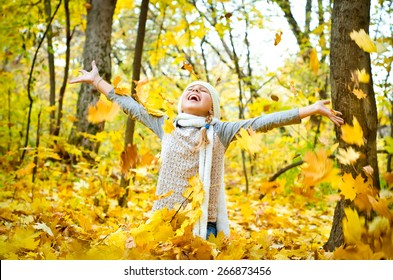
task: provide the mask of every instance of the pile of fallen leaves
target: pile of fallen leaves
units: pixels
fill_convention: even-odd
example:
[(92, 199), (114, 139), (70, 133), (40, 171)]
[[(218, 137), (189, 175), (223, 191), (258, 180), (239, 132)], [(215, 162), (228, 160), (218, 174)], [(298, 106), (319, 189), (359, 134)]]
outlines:
[[(192, 236), (192, 226), (199, 216), (198, 207), (203, 199), (203, 190), (197, 178), (191, 178), (189, 187), (184, 194), (185, 200), (191, 201), (185, 208), (180, 205), (171, 210), (151, 211), (153, 200), (163, 198), (154, 196), (156, 176), (146, 176), (151, 171), (149, 165), (141, 168), (146, 173), (138, 178), (129, 188), (129, 199), (127, 208), (118, 207), (118, 200), (126, 191), (118, 185), (119, 179), (105, 160), (93, 167), (82, 161), (74, 167), (57, 161), (42, 161), (36, 180), (32, 183), (33, 162), (15, 171), (11, 165), (12, 152), (1, 158), (1, 180), (2, 186), (0, 208), (0, 259), (219, 259), (223, 260), (250, 259), (370, 259), (393, 258), (393, 222), (391, 206), (393, 201), (392, 193), (388, 189), (377, 193), (368, 180), (346, 174), (340, 177), (329, 156), (330, 151), (322, 150), (306, 154), (298, 182), (288, 188), (284, 179), (273, 182), (261, 181), (253, 183), (248, 194), (232, 185), (227, 188), (228, 207), (231, 230), (231, 234), (228, 238), (221, 234), (206, 240)], [(346, 208), (343, 225), (346, 244), (332, 253), (325, 252), (322, 247), (328, 239), (332, 223), (333, 209), (338, 195), (353, 201), (355, 208)], [(323, 187), (326, 182), (337, 188), (336, 195), (324, 195)], [(156, 167), (158, 162), (150, 159), (149, 164)]]

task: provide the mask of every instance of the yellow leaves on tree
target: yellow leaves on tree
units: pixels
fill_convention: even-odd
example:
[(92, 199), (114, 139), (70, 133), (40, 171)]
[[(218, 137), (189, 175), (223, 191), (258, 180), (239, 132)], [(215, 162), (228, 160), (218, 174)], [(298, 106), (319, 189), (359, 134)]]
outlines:
[(336, 181), (337, 179), (338, 170), (334, 166), (333, 160), (329, 159), (327, 151), (323, 149), (321, 149), (315, 152), (306, 152), (304, 159), (304, 164), (302, 167), (302, 171), (304, 175), (303, 183), (305, 187), (311, 187), (323, 182), (327, 182), (332, 183)]
[(364, 145), (363, 131), (356, 117), (354, 115), (353, 118), (353, 126), (346, 124), (342, 125), (341, 128), (342, 133), (341, 137), (346, 143), (350, 144), (354, 144), (360, 147)]
[(350, 33), (350, 36), (352, 40), (354, 40), (357, 45), (363, 50), (368, 53), (377, 52), (377, 48), (376, 46), (364, 29), (360, 29), (358, 32), (354, 30)]
[(319, 67), (319, 62), (316, 49), (314, 48), (313, 47), (310, 53), (310, 66), (313, 71), (314, 75), (318, 75), (317, 74)]
[(87, 118), (90, 123), (99, 123), (105, 121), (110, 121), (114, 119), (114, 118), (117, 114), (119, 110), (119, 106), (115, 103), (109, 101), (105, 96), (101, 95), (99, 100), (98, 101), (95, 105), (89, 105)]

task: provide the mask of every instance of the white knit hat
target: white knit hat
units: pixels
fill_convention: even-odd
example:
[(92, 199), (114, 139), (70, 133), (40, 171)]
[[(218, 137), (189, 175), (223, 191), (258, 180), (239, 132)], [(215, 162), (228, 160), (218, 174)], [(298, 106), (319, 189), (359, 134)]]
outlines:
[(182, 97), (189, 87), (193, 86), (194, 85), (199, 85), (203, 86), (208, 89), (209, 92), (211, 96), (213, 105), (213, 114), (214, 118), (220, 119), (220, 102), (219, 95), (216, 89), (210, 84), (206, 82), (202, 81), (194, 81), (187, 86), (183, 92), (183, 93), (180, 99), (179, 100), (178, 107), (178, 111), (179, 115), (182, 111), (181, 109)]

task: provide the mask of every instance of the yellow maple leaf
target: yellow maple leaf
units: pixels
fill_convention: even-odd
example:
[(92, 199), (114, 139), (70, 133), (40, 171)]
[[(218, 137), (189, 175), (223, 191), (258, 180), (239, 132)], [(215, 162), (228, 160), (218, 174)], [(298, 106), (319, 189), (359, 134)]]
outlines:
[(89, 105), (87, 118), (90, 123), (99, 123), (105, 121), (112, 121), (119, 111), (119, 105), (116, 103), (108, 101), (105, 96), (101, 95), (100, 99), (98, 101), (95, 105)]
[(355, 199), (356, 195), (355, 185), (355, 181), (353, 177), (350, 173), (346, 173), (342, 176), (342, 180), (338, 185), (339, 190), (340, 188), (341, 193), (345, 198), (346, 199), (350, 199), (351, 201)]
[(367, 95), (367, 94), (364, 93), (362, 89), (355, 89), (357, 88), (353, 89), (352, 93), (359, 99), (363, 99), (368, 96)]
[(345, 208), (344, 211), (346, 216), (343, 220), (343, 229), (344, 237), (346, 244), (351, 244), (353, 245), (361, 242), (362, 228), (363, 230), (364, 224), (365, 222), (364, 217), (359, 217), (359, 216), (356, 210), (352, 210), (351, 208)]
[(10, 245), (10, 251), (14, 251), (15, 252), (21, 249), (33, 250), (36, 249), (39, 244), (40, 240), (36, 238), (38, 238), (40, 234), (31, 229), (26, 229), (17, 227), (8, 245), (9, 247)]
[(356, 71), (358, 79), (360, 83), (367, 83), (365, 84), (369, 83), (370, 79), (370, 75), (368, 74), (364, 68), (361, 70), (357, 69)]
[(164, 121), (163, 128), (164, 132), (168, 134), (172, 133), (172, 132), (175, 128), (174, 123), (173, 125), (173, 120), (172, 120), (168, 118), (167, 117)]
[(315, 152), (306, 152), (304, 159), (305, 164), (302, 167), (302, 171), (304, 175), (303, 184), (307, 187), (314, 186), (322, 182), (329, 182), (331, 183), (337, 180), (338, 169), (334, 168), (334, 164), (332, 160), (328, 158), (328, 154), (326, 150), (322, 149)]
[(314, 75), (318, 75), (317, 74), (319, 67), (319, 62), (316, 49), (314, 48), (312, 48), (310, 55), (310, 66), (313, 71)]
[(360, 153), (356, 151), (351, 147), (350, 146), (347, 150), (339, 148), (338, 151), (338, 153), (336, 157), (339, 161), (341, 163), (345, 165), (349, 165), (354, 163), (359, 158), (360, 154)]
[(350, 34), (351, 39), (354, 40), (357, 45), (363, 50), (369, 53), (373, 52), (377, 52), (377, 48), (375, 44), (371, 39), (364, 29), (360, 29), (359, 32), (353, 30)]
[[(202, 205), (204, 198), (204, 193), (203, 184), (200, 179), (199, 176), (193, 176), (188, 180), (189, 186), (190, 184), (189, 190), (191, 187), (192, 193), (192, 203), (193, 209), (199, 208), (201, 204)], [(183, 196), (186, 197), (184, 192)]]
[(241, 128), (238, 134), (237, 136), (236, 134), (237, 141), (241, 147), (241, 148), (245, 150), (250, 154), (252, 155), (260, 151), (261, 147), (261, 139), (262, 135), (260, 134), (255, 133), (255, 130), (254, 132), (251, 126), (247, 130), (243, 128)]
[(361, 127), (356, 117), (354, 115), (353, 118), (353, 126), (346, 124), (342, 125), (341, 128), (342, 133), (341, 137), (346, 143), (350, 144), (354, 144), (358, 146), (362, 146), (364, 145), (363, 132)]

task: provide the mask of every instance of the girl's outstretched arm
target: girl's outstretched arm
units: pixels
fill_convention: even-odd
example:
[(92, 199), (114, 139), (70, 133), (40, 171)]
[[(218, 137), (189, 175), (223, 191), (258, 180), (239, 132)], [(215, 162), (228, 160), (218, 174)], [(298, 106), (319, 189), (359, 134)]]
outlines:
[(343, 124), (344, 124), (344, 120), (342, 118), (342, 113), (326, 107), (325, 105), (329, 104), (331, 102), (328, 100), (320, 100), (311, 105), (305, 107), (299, 108), (299, 115), (300, 119), (313, 115), (318, 114), (329, 118), (335, 125), (339, 126)]
[(68, 82), (71, 84), (84, 82), (90, 84), (91, 84), (100, 92), (107, 96), (112, 89), (113, 91), (113, 86), (111, 85), (102, 78), (99, 74), (98, 69), (96, 65), (94, 59), (92, 62), (92, 69), (90, 72), (85, 70), (81, 70), (78, 72), (82, 72), (82, 76), (72, 79)]
[(99, 72), (94, 60), (92, 62), (92, 69), (90, 72), (85, 70), (80, 70), (82, 76), (72, 79), (68, 82), (71, 84), (84, 82), (93, 85), (97, 90), (103, 94), (110, 100), (115, 102), (120, 105), (121, 108), (133, 118), (137, 120), (153, 131), (161, 140), (164, 133), (162, 126), (163, 125), (165, 116), (161, 117), (157, 117), (150, 115), (144, 107), (134, 100), (131, 96), (123, 95), (118, 95), (114, 93), (114, 87), (107, 82), (101, 77), (100, 78)]

